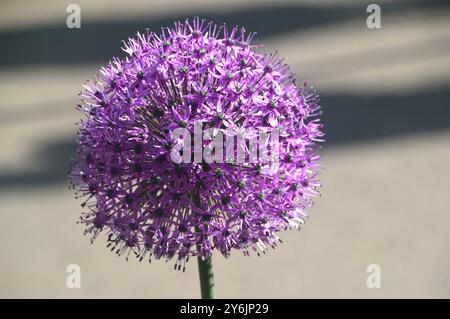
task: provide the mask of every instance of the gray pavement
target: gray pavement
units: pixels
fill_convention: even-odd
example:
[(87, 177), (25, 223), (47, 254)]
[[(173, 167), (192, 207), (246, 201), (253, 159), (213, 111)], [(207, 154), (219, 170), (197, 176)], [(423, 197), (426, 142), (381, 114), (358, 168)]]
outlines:
[[(119, 53), (120, 40), (140, 29), (157, 27), (186, 16), (198, 15), (212, 17), (218, 22), (237, 23), (259, 33), (257, 40), (278, 51), (293, 68), (299, 81), (308, 80), (321, 92), (328, 141), (323, 150), (322, 197), (318, 198), (307, 222), (301, 230), (283, 233), (284, 244), (262, 257), (245, 257), (236, 251), (228, 260), (219, 255), (214, 256), (218, 296), (226, 298), (295, 298), (332, 297), (381, 298), (450, 297), (450, 250), (450, 195), (450, 45), (450, 7), (443, 1), (380, 1), (382, 12), (382, 29), (366, 29), (365, 1), (194, 1), (188, 5), (186, 1), (78, 1), (82, 9), (82, 30), (70, 30), (65, 27), (66, 7), (71, 1), (7, 1), (0, 2), (0, 134), (3, 138), (0, 156), (0, 249), (0, 297), (119, 298), (187, 298), (200, 296), (195, 260), (190, 262), (186, 273), (173, 271), (173, 263), (155, 262), (151, 264), (118, 258), (104, 247), (104, 238), (99, 238), (92, 246), (75, 223), (81, 210), (68, 186), (66, 175), (80, 113), (75, 111), (77, 96), (84, 81), (92, 77), (109, 56)], [(79, 263), (82, 275), (82, 289), (69, 289), (66, 285), (66, 266)], [(366, 284), (368, 264), (381, 265), (381, 289), (369, 289)]]

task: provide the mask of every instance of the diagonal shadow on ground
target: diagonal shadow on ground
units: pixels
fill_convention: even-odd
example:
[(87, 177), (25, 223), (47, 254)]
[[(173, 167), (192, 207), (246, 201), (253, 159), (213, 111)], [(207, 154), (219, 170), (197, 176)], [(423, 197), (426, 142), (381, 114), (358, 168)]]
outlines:
[[(113, 56), (123, 56), (119, 47), (122, 40), (134, 35), (137, 30), (143, 31), (147, 28), (158, 32), (162, 26), (172, 26), (174, 21), (184, 20), (187, 15), (175, 15), (150, 19), (137, 18), (133, 20), (85, 22), (80, 29), (69, 29), (63, 24), (0, 32), (0, 42), (3, 48), (0, 52), (0, 66), (58, 64), (106, 61)], [(353, 5), (337, 6), (315, 6), (274, 4), (269, 7), (252, 7), (224, 13), (212, 12), (203, 12), (202, 17), (220, 24), (225, 22), (230, 26), (238, 25), (243, 26), (248, 30), (258, 32), (257, 42), (271, 36), (290, 31), (304, 30), (322, 25), (331, 24), (352, 19), (360, 19), (362, 28), (365, 23), (366, 9), (367, 3), (361, 2)], [(420, 9), (446, 4), (444, 0), (434, 0), (428, 1), (412, 0), (399, 2), (387, 3), (383, 6), (383, 14), (395, 13), (404, 10)]]
[[(414, 133), (436, 131), (450, 128), (450, 110), (448, 106), (450, 99), (450, 91), (447, 87), (409, 94), (362, 96), (338, 95), (321, 95), (321, 102), (324, 113), (322, 118), (325, 125), (326, 139), (325, 148), (337, 146), (347, 143), (361, 142), (399, 136)], [(0, 189), (28, 189), (67, 181), (67, 172), (73, 156), (74, 137), (73, 139), (51, 141), (40, 148), (36, 154), (31, 154), (32, 158), (43, 165), (32, 170), (9, 171), (0, 172)]]

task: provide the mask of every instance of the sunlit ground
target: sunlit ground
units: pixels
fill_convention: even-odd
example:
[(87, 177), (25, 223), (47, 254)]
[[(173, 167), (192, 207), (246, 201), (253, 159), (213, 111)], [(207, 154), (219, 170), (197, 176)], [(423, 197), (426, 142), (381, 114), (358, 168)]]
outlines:
[[(256, 40), (279, 52), (293, 68), (300, 83), (307, 79), (320, 92), (328, 141), (325, 145), (322, 197), (317, 199), (310, 218), (300, 232), (283, 233), (284, 244), (262, 257), (245, 257), (237, 250), (230, 259), (214, 256), (218, 297), (258, 297), (279, 298), (338, 297), (450, 297), (450, 255), (448, 245), (450, 238), (450, 90), (450, 7), (443, 1), (378, 1), (382, 9), (382, 29), (372, 30), (366, 27), (366, 1), (243, 1), (82, 1), (78, 1), (82, 10), (82, 27), (79, 31), (66, 28), (66, 6), (74, 1), (47, 1), (2, 1), (0, 6), (0, 134), (2, 141), (0, 156), (0, 248), (0, 297), (135, 297), (142, 298), (199, 297), (196, 260), (189, 262), (186, 273), (173, 271), (173, 262), (138, 263), (134, 258), (128, 262), (106, 250), (104, 238), (99, 238), (92, 246), (75, 223), (81, 210), (68, 186), (66, 177), (76, 131), (75, 123), (82, 115), (75, 110), (81, 86), (110, 56), (120, 54), (121, 40), (147, 27), (155, 30), (176, 20), (195, 15), (213, 18), (218, 23), (238, 24), (258, 33)], [(69, 289), (66, 285), (66, 266), (73, 263), (80, 264), (82, 273), (82, 289)], [(366, 267), (370, 264), (380, 264), (382, 271), (381, 289), (368, 289)]]

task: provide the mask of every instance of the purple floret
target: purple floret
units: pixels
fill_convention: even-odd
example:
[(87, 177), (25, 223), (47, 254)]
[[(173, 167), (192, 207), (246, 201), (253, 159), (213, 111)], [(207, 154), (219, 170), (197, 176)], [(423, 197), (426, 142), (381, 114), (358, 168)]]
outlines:
[[(108, 247), (119, 255), (129, 256), (132, 251), (139, 259), (176, 259), (176, 269), (182, 268), (191, 256), (209, 257), (217, 248), (225, 257), (229, 256), (232, 249), (239, 249), (247, 256), (252, 249), (258, 254), (279, 243), (278, 231), (300, 227), (320, 185), (317, 178), (320, 157), (317, 153), (317, 144), (322, 141), (321, 123), (318, 118), (320, 111), (317, 94), (305, 84), (297, 88), (293, 74), (283, 60), (264, 51), (263, 47), (250, 44), (254, 35), (236, 27), (230, 30), (199, 19), (175, 23), (175, 27), (163, 29), (161, 36), (154, 33), (138, 34), (126, 42), (123, 49), (128, 55), (123, 59), (113, 58), (96, 79), (86, 84), (79, 109), (85, 112), (86, 118), (80, 122), (77, 143), (77, 158), (70, 175), (78, 197), (82, 197), (84, 210), (80, 222), (94, 239), (102, 232), (107, 234)], [(279, 165), (276, 174), (261, 174), (261, 168), (268, 163), (258, 162), (241, 164), (231, 163), (175, 163), (171, 158), (171, 150), (175, 143), (171, 134), (174, 128), (183, 127), (193, 133), (194, 124), (202, 120), (203, 128), (210, 127), (220, 130), (276, 130), (279, 134)]]

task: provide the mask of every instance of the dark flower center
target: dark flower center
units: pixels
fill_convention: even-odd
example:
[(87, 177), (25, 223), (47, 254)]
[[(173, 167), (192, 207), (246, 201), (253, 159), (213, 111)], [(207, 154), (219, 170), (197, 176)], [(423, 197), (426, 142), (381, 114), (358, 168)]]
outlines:
[(145, 73), (143, 71), (139, 71), (137, 74), (137, 78), (140, 80), (144, 79), (145, 77)]
[(221, 198), (221, 201), (223, 205), (227, 205), (230, 201), (230, 197), (229, 196), (225, 196)]
[(156, 158), (156, 162), (160, 164), (164, 163), (165, 161), (165, 157), (164, 155), (160, 155)]
[(155, 209), (153, 213), (155, 216), (159, 217), (163, 216), (163, 209), (159, 207)]
[(162, 109), (158, 108), (157, 107), (154, 111), (154, 115), (157, 117), (160, 117), (164, 115), (164, 113)]
[(178, 122), (178, 125), (183, 128), (186, 128), (188, 126), (188, 122), (184, 120), (182, 120)]
[(203, 180), (199, 180), (197, 183), (197, 187), (200, 189), (204, 189), (206, 186), (205, 182)]
[(268, 64), (264, 67), (264, 71), (265, 73), (269, 73), (273, 71), (273, 65), (269, 63), (270, 64)]
[(180, 68), (180, 72), (184, 74), (188, 73), (189, 69), (187, 66), (184, 66)]
[(143, 146), (140, 142), (139, 144), (136, 144), (134, 148), (134, 149), (137, 154), (141, 154), (143, 151)]
[(176, 164), (175, 167), (175, 172), (179, 175), (183, 173), (184, 172), (184, 168), (179, 164)]
[(165, 147), (167, 150), (171, 150), (173, 146), (173, 143), (170, 141), (166, 143)]
[(111, 199), (111, 197), (112, 199), (114, 195), (114, 191), (112, 189), (108, 189), (106, 192), (107, 197)]
[(136, 173), (140, 173), (142, 172), (142, 168), (141, 164), (137, 163), (135, 164), (134, 165), (134, 170)]
[(89, 185), (89, 192), (92, 194), (96, 193), (96, 186), (94, 185)]
[(100, 172), (105, 172), (105, 164), (102, 162), (98, 162), (97, 165), (97, 170)]
[(99, 229), (101, 229), (103, 227), (103, 223), (98, 219), (96, 218), (94, 222), (94, 226)]
[(202, 220), (205, 221), (210, 221), (212, 217), (210, 214), (203, 214), (202, 216)]
[(223, 172), (220, 168), (217, 168), (215, 172), (215, 175), (218, 177), (223, 177), (224, 173)]
[(131, 205), (133, 202), (133, 197), (129, 194), (128, 193), (125, 197), (125, 202), (129, 205)]
[(110, 168), (110, 172), (112, 176), (116, 176), (119, 172), (118, 168), (113, 166), (113, 167)]
[(151, 182), (156, 183), (160, 183), (162, 180), (163, 179), (159, 176), (154, 176), (151, 178)]
[(133, 247), (136, 243), (137, 240), (136, 237), (133, 237), (131, 238), (126, 241), (126, 245), (129, 247)]
[(275, 109), (278, 105), (279, 104), (275, 101), (271, 101), (270, 105), (272, 109)]

